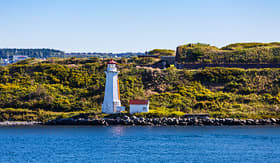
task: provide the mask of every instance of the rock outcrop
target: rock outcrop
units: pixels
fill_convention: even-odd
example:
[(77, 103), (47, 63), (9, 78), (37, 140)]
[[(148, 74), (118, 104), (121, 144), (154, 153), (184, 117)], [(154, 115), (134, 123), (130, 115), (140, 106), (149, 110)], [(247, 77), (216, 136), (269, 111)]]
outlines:
[(205, 119), (187, 118), (169, 118), (165, 117), (161, 118), (148, 118), (132, 116), (133, 117), (125, 116), (121, 118), (119, 117), (114, 118), (92, 119), (79, 118), (79, 119), (70, 118), (66, 119), (59, 119), (51, 120), (45, 123), (45, 125), (99, 125), (103, 126), (120, 125), (139, 125), (143, 126), (147, 125), (152, 126), (176, 126), (174, 125), (181, 126), (221, 126), (225, 125), (230, 126), (255, 125), (280, 125), (280, 119), (270, 118), (272, 119), (250, 119), (244, 120), (228, 118)]

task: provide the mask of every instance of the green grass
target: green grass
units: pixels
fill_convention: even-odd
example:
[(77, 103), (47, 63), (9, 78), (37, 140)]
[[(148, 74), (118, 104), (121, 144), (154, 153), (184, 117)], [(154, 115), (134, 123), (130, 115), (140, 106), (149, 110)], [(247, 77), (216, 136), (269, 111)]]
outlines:
[(195, 44), (190, 44), (184, 45), (177, 47), (176, 60), (180, 63), (205, 63), (232, 64), (230, 63), (242, 64), (255, 63), (253, 64), (261, 63), (280, 64), (280, 42), (274, 42), (272, 43), (241, 43), (231, 44), (226, 46), (222, 48), (217, 48), (217, 47), (199, 43)]

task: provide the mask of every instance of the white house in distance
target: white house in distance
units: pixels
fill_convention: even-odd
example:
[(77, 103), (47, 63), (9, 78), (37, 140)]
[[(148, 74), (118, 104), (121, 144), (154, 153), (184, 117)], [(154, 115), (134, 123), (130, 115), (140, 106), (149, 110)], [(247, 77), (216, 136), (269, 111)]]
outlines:
[(131, 114), (136, 113), (145, 112), (149, 112), (149, 100), (140, 100), (134, 99), (136, 100), (130, 100), (130, 112)]
[(18, 62), (16, 61), (24, 60), (30, 58), (28, 56), (16, 55), (14, 55), (13, 58), (13, 62)]
[(124, 111), (124, 107), (121, 106), (120, 97), (119, 87), (118, 76), (119, 71), (117, 71), (117, 67), (116, 66), (117, 62), (110, 60), (107, 65), (107, 71), (105, 71), (106, 75), (106, 82), (105, 87), (104, 100), (102, 106), (102, 112), (107, 114), (118, 113), (122, 111)]

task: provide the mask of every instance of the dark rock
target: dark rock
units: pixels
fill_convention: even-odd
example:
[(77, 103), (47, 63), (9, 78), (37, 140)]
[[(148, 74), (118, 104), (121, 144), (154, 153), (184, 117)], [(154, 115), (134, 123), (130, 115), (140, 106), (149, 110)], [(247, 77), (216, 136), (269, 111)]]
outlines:
[(272, 123), (273, 122), (269, 119), (265, 119), (265, 124), (268, 125)]
[(118, 125), (118, 123), (116, 119), (106, 119), (106, 122), (110, 125)]
[(158, 118), (154, 118), (152, 122), (154, 125), (159, 125), (160, 123), (160, 119)]
[(183, 121), (178, 123), (180, 124), (178, 125), (187, 126), (188, 124), (188, 123)]
[(92, 120), (81, 118), (78, 119), (76, 124), (83, 125), (90, 125), (92, 122)]
[(130, 117), (125, 115), (123, 118), (125, 120), (131, 119), (130, 118)]
[(246, 125), (255, 125), (255, 121), (252, 119), (247, 119), (246, 121)]
[(267, 123), (266, 119), (260, 119), (259, 122), (259, 124), (264, 125), (268, 124)]
[(138, 118), (134, 119), (133, 121), (135, 125), (140, 125), (141, 123), (140, 124), (140, 119)]
[(277, 123), (277, 120), (273, 118), (270, 118), (271, 123)]
[(92, 121), (92, 125), (99, 125), (99, 120), (96, 119)]
[(259, 125), (259, 120), (257, 119), (254, 120), (254, 125)]
[(155, 125), (159, 126), (161, 125), (165, 126), (170, 125), (182, 125), (180, 126), (192, 125), (196, 126), (211, 125), (219, 126), (224, 125), (274, 125), (279, 124), (280, 126), (280, 119), (273, 118), (267, 119), (250, 119), (244, 120), (228, 118), (222, 119), (224, 118), (208, 119), (203, 119), (191, 118), (193, 119), (185, 118), (165, 118), (167, 117), (159, 118), (148, 118), (132, 116), (131, 118), (128, 116), (124, 116), (123, 118), (117, 117), (115, 119), (109, 118), (99, 119), (77, 118), (79, 119), (73, 118), (58, 119), (46, 121), (45, 125), (107, 125), (105, 126), (114, 125)]
[(125, 124), (123, 125), (133, 125), (134, 123), (133, 122), (135, 121), (128, 119), (126, 121), (125, 119), (123, 123)]
[(138, 118), (136, 116), (132, 116), (131, 119), (133, 120)]
[(202, 124), (207, 125), (213, 125), (214, 124), (214, 120), (208, 119), (202, 119)]
[(276, 119), (276, 123), (279, 124), (280, 124), (280, 119)]

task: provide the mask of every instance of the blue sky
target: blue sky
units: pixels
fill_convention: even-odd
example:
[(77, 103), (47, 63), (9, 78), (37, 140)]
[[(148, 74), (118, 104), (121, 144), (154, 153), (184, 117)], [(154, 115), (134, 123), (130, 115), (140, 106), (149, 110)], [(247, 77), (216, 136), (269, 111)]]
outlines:
[(59, 49), (69, 52), (75, 51), (88, 52), (121, 52), (132, 51), (134, 52), (150, 50), (156, 48), (163, 48), (174, 49), (179, 45), (198, 42), (207, 43), (220, 47), (230, 43), (239, 42), (267, 42), (280, 41), (280, 0), (136, 0), (25, 0), (0, 0), (0, 48), (52, 48)]

